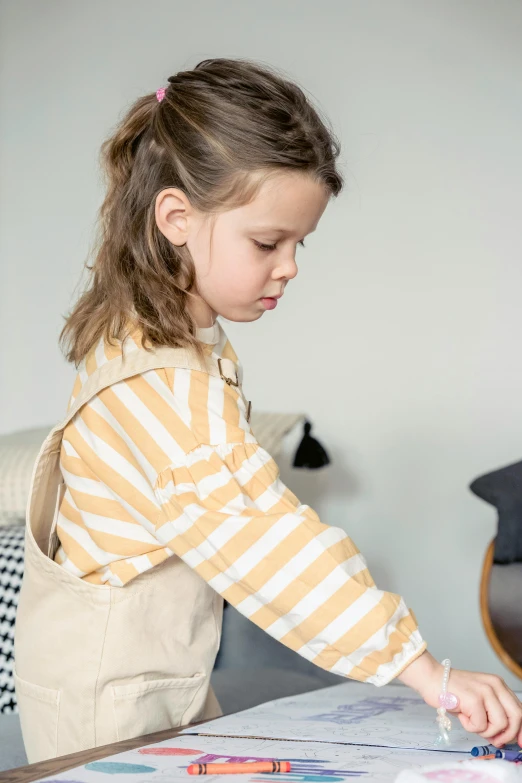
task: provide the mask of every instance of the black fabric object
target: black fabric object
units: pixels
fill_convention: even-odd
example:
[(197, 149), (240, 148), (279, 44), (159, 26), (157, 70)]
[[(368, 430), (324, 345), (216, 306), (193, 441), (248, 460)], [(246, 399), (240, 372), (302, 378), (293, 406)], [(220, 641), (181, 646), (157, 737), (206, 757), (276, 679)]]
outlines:
[(14, 631), (16, 610), (21, 586), (24, 566), (24, 544), (25, 526), (19, 526), (0, 527), (0, 713), (14, 713), (18, 711), (15, 692), (14, 679)]
[(304, 434), (300, 444), (294, 456), (293, 467), (313, 469), (317, 469), (329, 464), (331, 461), (327, 453), (323, 447), (315, 438), (310, 435), (312, 424), (306, 419), (304, 426)]
[(494, 506), (498, 512), (498, 526), (494, 549), (494, 562), (498, 564), (506, 564), (516, 562), (522, 562), (522, 460), (479, 477), (470, 484), (470, 490), (479, 497)]

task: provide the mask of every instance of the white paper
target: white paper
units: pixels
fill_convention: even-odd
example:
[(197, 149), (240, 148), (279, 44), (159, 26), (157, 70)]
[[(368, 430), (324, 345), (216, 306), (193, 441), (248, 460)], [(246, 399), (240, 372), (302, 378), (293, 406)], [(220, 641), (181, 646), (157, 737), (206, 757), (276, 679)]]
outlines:
[[(438, 750), (433, 746), (438, 733), (435, 709), (430, 707), (413, 691), (405, 687), (389, 685), (378, 688), (361, 683), (349, 682), (296, 696), (275, 700), (241, 712), (214, 720), (201, 726), (187, 729), (186, 733), (201, 733), (216, 735), (271, 738), (275, 739), (300, 740), (411, 749)], [(470, 752), (473, 746), (488, 744), (479, 736), (465, 732), (456, 716), (452, 717), (451, 746), (442, 746), (439, 750)]]
[(501, 760), (489, 760), (485, 763), (475, 760), (459, 761), (455, 763), (453, 755), (449, 754), (439, 755), (443, 762), (436, 765), (428, 765), (420, 769), (407, 768), (400, 771), (395, 783), (522, 783), (522, 766)]
[[(339, 783), (354, 778), (362, 778), (366, 781), (393, 781), (402, 769), (414, 770), (437, 762), (441, 755), (433, 752), (399, 750), (361, 746), (350, 746), (322, 743), (212, 737), (193, 735), (182, 735), (164, 742), (125, 752), (42, 779), (48, 783), (108, 783), (192, 783), (200, 779), (204, 783), (288, 783)], [(255, 761), (263, 760), (286, 760), (292, 763), (291, 773), (276, 774), (207, 775), (201, 778), (189, 776), (185, 769), (191, 763), (217, 763)], [(452, 758), (468, 758), (463, 754)], [(162, 755), (170, 752), (175, 755)]]

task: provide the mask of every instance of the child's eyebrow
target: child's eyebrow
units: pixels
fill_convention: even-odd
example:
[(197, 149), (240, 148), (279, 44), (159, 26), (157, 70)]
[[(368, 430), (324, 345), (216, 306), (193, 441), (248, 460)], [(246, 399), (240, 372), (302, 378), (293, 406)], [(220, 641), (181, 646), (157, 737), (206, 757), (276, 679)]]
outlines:
[[(274, 232), (284, 234), (291, 234), (294, 232), (290, 229), (273, 227), (268, 225), (259, 225), (257, 226), (253, 226), (251, 230), (258, 231)], [(313, 231), (308, 233), (314, 233), (315, 229)]]
[(280, 228), (274, 227), (270, 225), (258, 225), (251, 227), (254, 229), (252, 230), (270, 231), (282, 233), (292, 233), (290, 229)]

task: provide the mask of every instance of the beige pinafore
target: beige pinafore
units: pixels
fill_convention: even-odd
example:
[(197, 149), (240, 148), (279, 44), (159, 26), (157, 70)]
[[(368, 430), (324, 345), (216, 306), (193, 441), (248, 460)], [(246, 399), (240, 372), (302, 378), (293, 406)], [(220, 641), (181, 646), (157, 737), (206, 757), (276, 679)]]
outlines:
[(223, 601), (191, 568), (175, 556), (136, 577), (123, 587), (90, 584), (70, 574), (52, 559), (57, 547), (56, 522), (65, 487), (60, 467), (60, 449), (64, 428), (84, 404), (109, 385), (148, 370), (167, 367), (179, 367), (201, 370), (238, 386), (236, 366), (231, 360), (208, 357), (206, 367), (190, 351), (162, 346), (149, 352), (141, 348), (105, 363), (90, 375), (64, 420), (52, 429), (42, 446), (34, 468), (28, 504), (24, 576), (17, 613), (15, 633), (15, 684), (24, 742), (30, 763), (188, 723), (222, 714), (209, 682), (220, 641)]

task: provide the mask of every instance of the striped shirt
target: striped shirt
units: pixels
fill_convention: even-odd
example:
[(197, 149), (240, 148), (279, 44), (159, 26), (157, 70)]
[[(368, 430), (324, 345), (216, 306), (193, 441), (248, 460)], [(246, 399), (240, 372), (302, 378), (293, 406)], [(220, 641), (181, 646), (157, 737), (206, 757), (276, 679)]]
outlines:
[[(248, 424), (244, 394), (219, 378), (197, 370), (172, 368), (147, 371), (104, 388), (77, 412), (64, 430), (60, 461), (66, 489), (59, 511), (57, 530), (60, 543), (55, 560), (70, 573), (93, 584), (120, 586), (171, 556), (179, 557), (243, 614), (269, 634), (310, 661), (334, 673), (381, 686), (392, 679), (426, 648), (414, 616), (399, 595), (377, 589), (361, 553), (343, 530), (323, 524), (314, 510), (302, 504), (280, 478), (277, 464), (258, 443)], [(125, 341), (112, 346), (101, 339), (81, 363), (69, 403), (70, 408), (87, 378), (102, 364), (124, 353), (138, 349), (140, 334), (136, 329)], [(242, 376), (242, 367), (218, 320), (212, 327), (198, 330), (198, 336), (208, 354), (233, 360)]]

